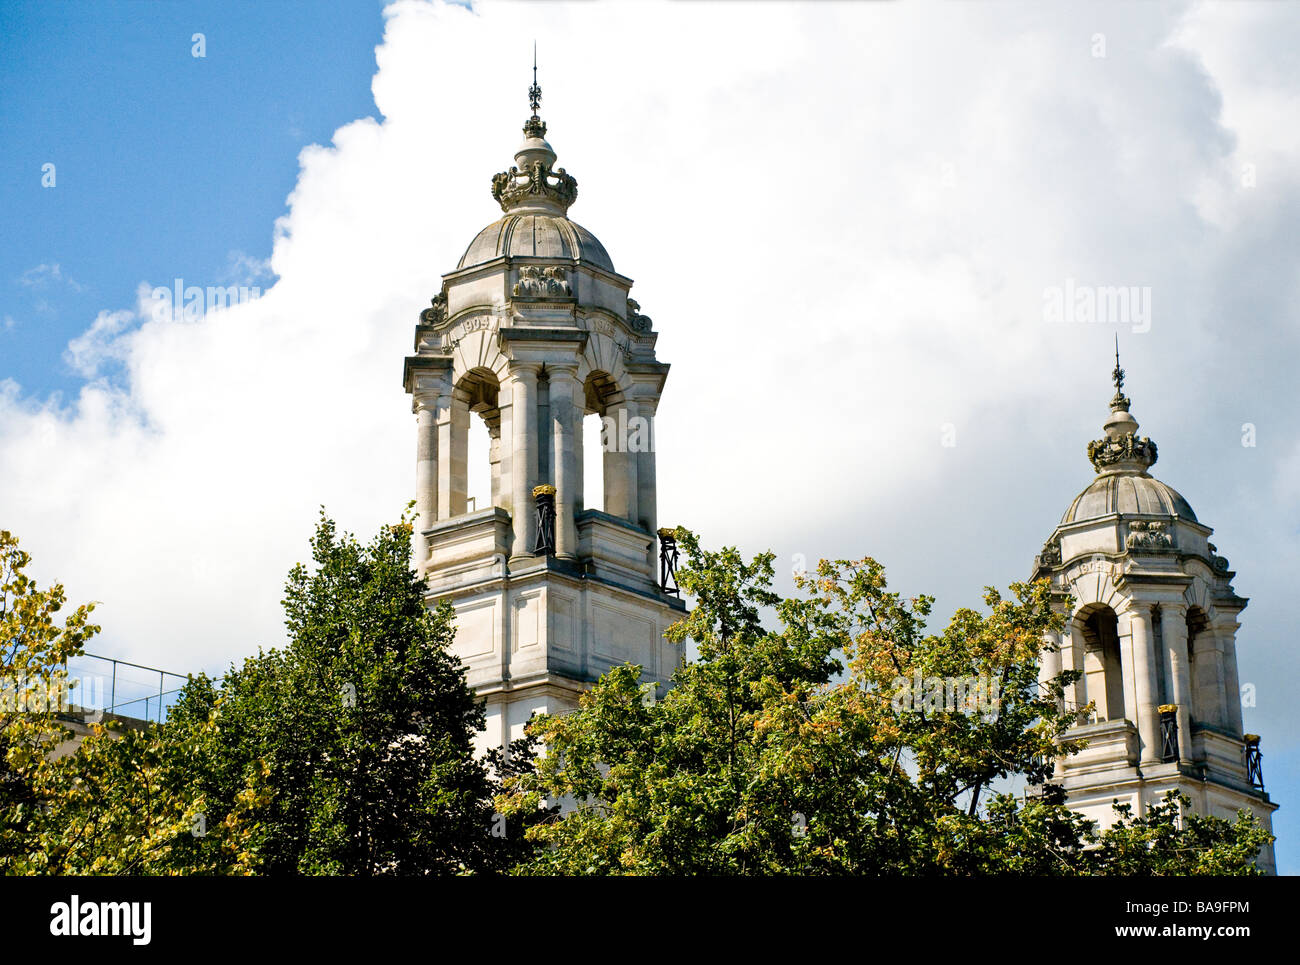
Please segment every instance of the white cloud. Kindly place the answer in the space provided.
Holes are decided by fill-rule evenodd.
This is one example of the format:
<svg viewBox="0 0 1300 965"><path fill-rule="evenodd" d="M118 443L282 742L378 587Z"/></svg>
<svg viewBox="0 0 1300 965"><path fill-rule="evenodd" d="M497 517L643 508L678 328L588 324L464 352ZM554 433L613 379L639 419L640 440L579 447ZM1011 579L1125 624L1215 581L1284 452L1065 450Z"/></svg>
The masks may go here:
<svg viewBox="0 0 1300 965"><path fill-rule="evenodd" d="M44 289L54 283L63 284L75 291L79 292L83 290L83 286L63 274L60 264L56 263L43 263L24 271L17 281L25 287L35 289Z"/></svg>
<svg viewBox="0 0 1300 965"><path fill-rule="evenodd" d="M95 378L103 364L110 359L124 357L129 347L121 342L117 338L136 317L136 313L130 310L114 311L100 311L90 329L71 341L64 355L64 360L81 376L88 379Z"/></svg>
<svg viewBox="0 0 1300 965"><path fill-rule="evenodd" d="M1251 520L1274 514L1300 525L1280 495L1295 491L1296 391L1284 373L1295 356L1293 241L1281 212L1297 210L1295 133L1270 116L1297 95L1296 77L1248 68L1276 24L1242 8L925 6L872 4L489 4L476 11L404 0L391 6L373 88L380 116L340 127L330 145L305 148L288 214L278 222L265 295L193 321L150 318L143 305L105 309L68 352L88 381L76 400L30 400L10 385L0 396L0 516L75 599L101 599L106 651L176 671L212 665L281 639L279 588L291 563L304 558L318 503L363 535L397 514L412 494L414 426L399 377L416 316L476 231L497 216L487 178L508 165L525 117L532 42L538 40L548 137L582 189L571 215L601 238L660 332L659 357L674 364L659 417L661 521L691 524L710 541L816 556L877 554L906 590L938 590L947 606L975 601L978 585L1019 578L1068 501L1092 476L1081 452L1104 418L1113 326L1045 324L1042 290L1065 283L1151 286L1155 316L1148 335L1120 332L1136 415L1161 445L1161 475L1191 498L1258 597L1289 592L1235 500L1252 499ZM1281 612L1251 604L1242 658L1280 666ZM1237 167L1244 150L1274 173L1263 193L1240 190ZM1257 450L1233 449L1241 421L1270 426ZM1096 32L1107 33L1107 58L1089 53ZM939 445L948 422L959 445ZM233 254L232 272L257 271Z"/></svg>

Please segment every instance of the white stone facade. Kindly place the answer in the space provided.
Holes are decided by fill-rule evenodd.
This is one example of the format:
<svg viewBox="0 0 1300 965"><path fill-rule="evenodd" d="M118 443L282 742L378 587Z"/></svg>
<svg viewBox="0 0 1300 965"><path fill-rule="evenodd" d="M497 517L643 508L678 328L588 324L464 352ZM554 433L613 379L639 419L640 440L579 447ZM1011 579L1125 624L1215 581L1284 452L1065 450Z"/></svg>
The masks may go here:
<svg viewBox="0 0 1300 965"><path fill-rule="evenodd" d="M1136 815L1174 788L1188 795L1196 812L1232 819L1239 808L1251 809L1269 831L1274 805L1248 762L1260 739L1243 733L1236 649L1238 618L1248 601L1235 595L1228 563L1209 540L1213 530L1199 521L1185 498L1147 472L1156 459L1156 445L1137 436L1117 359L1114 376L1117 389L1103 439L1088 446L1098 476L1072 503L1035 562L1033 577L1050 579L1068 626L1051 642L1058 650L1044 654L1041 677L1051 679L1064 668L1084 674L1066 693L1065 708L1081 710L1083 719L1070 735L1088 739L1087 750L1058 762L1054 780L1065 788L1070 806L1105 826L1113 821L1112 800L1131 804ZM1271 872L1276 869L1271 845L1260 855L1259 864ZM1169 740L1176 733L1176 751Z"/></svg>
<svg viewBox="0 0 1300 965"><path fill-rule="evenodd" d="M682 656L662 635L685 611L680 598L660 588L653 423L669 367L655 358L656 335L629 296L632 280L618 273L597 238L565 216L578 187L556 161L535 105L513 168L493 179L493 193L506 215L478 233L416 327L415 354L406 359L403 378L417 418L417 566L429 579L429 604L448 598L457 610L456 652L468 666L468 681L487 702L488 721L480 750L519 737L531 713L573 710L583 689L611 667L627 662L641 665L644 681L666 683ZM474 418L482 419L490 437L491 505L468 512L468 434ZM629 431L613 433L598 465L584 465L582 419L592 412ZM588 508L584 500L584 477L602 473L605 505ZM540 520L536 490L553 495L553 532Z"/></svg>

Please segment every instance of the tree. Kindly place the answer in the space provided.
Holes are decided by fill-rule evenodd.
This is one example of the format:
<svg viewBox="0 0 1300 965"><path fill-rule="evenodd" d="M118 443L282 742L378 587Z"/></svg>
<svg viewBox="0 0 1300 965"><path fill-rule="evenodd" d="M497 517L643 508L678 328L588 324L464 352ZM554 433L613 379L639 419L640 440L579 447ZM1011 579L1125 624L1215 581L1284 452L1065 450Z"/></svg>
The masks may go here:
<svg viewBox="0 0 1300 965"><path fill-rule="evenodd" d="M184 776L182 753L156 740L152 730L116 730L101 724L91 724L91 733L71 751L67 742L74 736L61 717L71 710L77 696L66 670L67 661L82 654L85 642L100 630L89 621L93 605L80 605L59 624L57 617L67 602L62 584L42 590L25 572L31 560L10 532L0 532L0 872L8 874L152 874L184 869L211 873L247 870L245 805L252 800L246 792L225 826L214 831L204 864L178 863L177 843L184 844L203 805Z"/></svg>
<svg viewBox="0 0 1300 965"><path fill-rule="evenodd" d="M449 649L454 638L453 609L445 602L432 612L425 604L426 583L410 569L412 527L407 519L384 528L368 546L339 531L323 512L311 546L315 569L296 565L286 584L284 604L290 642L283 650L263 652L230 670L220 683L198 678L183 693L164 732L168 742L191 747L194 769L212 817L234 812L242 789L252 784L265 788L265 800L253 809L259 828L252 846L257 871L268 873L371 875L494 871L515 861L523 847L523 824L504 823L491 806L497 788L485 761L474 758L473 736L484 724L484 710L466 683L462 666ZM517 745L515 767L527 766L528 749Z"/></svg>
<svg viewBox="0 0 1300 965"><path fill-rule="evenodd" d="M745 562L734 549L706 552L688 531L676 533L690 561L678 574L681 587L696 598L695 608L668 632L674 642L697 641L700 658L681 667L662 700L645 701L638 666L615 667L583 697L577 713L535 720L531 730L549 749L535 772L512 779L502 809L531 815L541 802L570 800L573 807L530 828L528 836L544 847L518 866L523 873L608 874L940 874L1247 873L1267 834L1246 814L1234 824L1202 817L1179 825L1175 801L1134 820L1122 811L1116 828L1104 833L1064 805L1064 795L1051 784L1023 803L999 788L1014 776L1042 786L1057 755L1075 753L1083 745L1064 736L1076 717L1060 709L1059 698L1078 673L1070 670L1040 688L1037 667L1047 631L1062 628L1045 583L1013 584L1007 597L989 588L983 598L988 612L960 609L940 635L924 631L932 598L905 599L887 589L883 567L874 560L826 562L797 582L804 595L782 600L772 590L772 554ZM762 613L773 609L782 628L764 629Z"/></svg>

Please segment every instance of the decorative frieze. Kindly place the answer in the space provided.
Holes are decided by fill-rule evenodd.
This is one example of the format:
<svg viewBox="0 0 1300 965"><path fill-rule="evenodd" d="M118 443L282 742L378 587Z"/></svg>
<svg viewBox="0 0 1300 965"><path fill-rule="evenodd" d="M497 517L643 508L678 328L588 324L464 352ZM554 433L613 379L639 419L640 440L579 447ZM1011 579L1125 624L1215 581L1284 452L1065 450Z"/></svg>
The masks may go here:
<svg viewBox="0 0 1300 965"><path fill-rule="evenodd" d="M1125 541L1127 549L1151 552L1160 552L1172 550L1176 547L1173 532L1167 523L1160 521L1149 521L1135 520L1129 524L1129 531Z"/></svg>
<svg viewBox="0 0 1300 965"><path fill-rule="evenodd" d="M513 297L530 298L568 298L573 295L565 270L559 266L546 267L527 265L520 268L519 279L513 287L512 292Z"/></svg>

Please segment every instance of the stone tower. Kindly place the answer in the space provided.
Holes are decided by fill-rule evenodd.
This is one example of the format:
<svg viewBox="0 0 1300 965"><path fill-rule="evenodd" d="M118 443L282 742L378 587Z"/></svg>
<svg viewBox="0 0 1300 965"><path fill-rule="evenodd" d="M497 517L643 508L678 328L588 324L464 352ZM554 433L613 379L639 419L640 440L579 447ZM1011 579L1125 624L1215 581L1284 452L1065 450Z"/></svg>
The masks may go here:
<svg viewBox="0 0 1300 965"><path fill-rule="evenodd" d="M1174 788L1188 795L1196 812L1233 819L1238 808L1250 809L1269 831L1275 806L1263 789L1258 736L1244 734L1236 652L1238 617L1249 601L1235 594L1227 561L1209 540L1211 533L1180 494L1148 473L1158 454L1151 439L1137 436L1138 423L1130 413L1117 352L1113 380L1116 388L1102 438L1087 447L1097 478L1074 499L1034 563L1033 578L1049 578L1068 621L1055 653L1044 653L1042 673L1045 680L1065 669L1081 670L1084 676L1066 691L1066 708L1088 710L1070 735L1088 739L1088 747L1076 756L1058 761L1055 780L1064 787L1069 805L1105 826L1112 822L1112 800L1131 804L1136 815ZM1272 846L1260 854L1260 866L1275 871Z"/></svg>
<svg viewBox="0 0 1300 965"><path fill-rule="evenodd" d="M655 359L656 332L628 294L633 280L618 273L598 238L566 216L577 195L577 180L559 167L538 112L541 92L534 79L523 140L510 169L491 178L491 193L505 215L478 232L416 325L414 355L405 358L403 380L417 418L417 566L429 579L429 604L448 598L456 608L456 652L467 665L469 683L487 702L487 723L480 750L517 738L531 714L571 711L581 691L614 664L639 663L645 683L666 681L682 658L662 634L685 610L662 565L657 540L654 417L670 366ZM467 495L469 430L473 419L482 419L490 439L491 505L470 507ZM600 458L583 465L583 418L600 415L604 428ZM597 472L603 476L604 506L586 506L583 482ZM664 556L675 558L670 538Z"/></svg>

